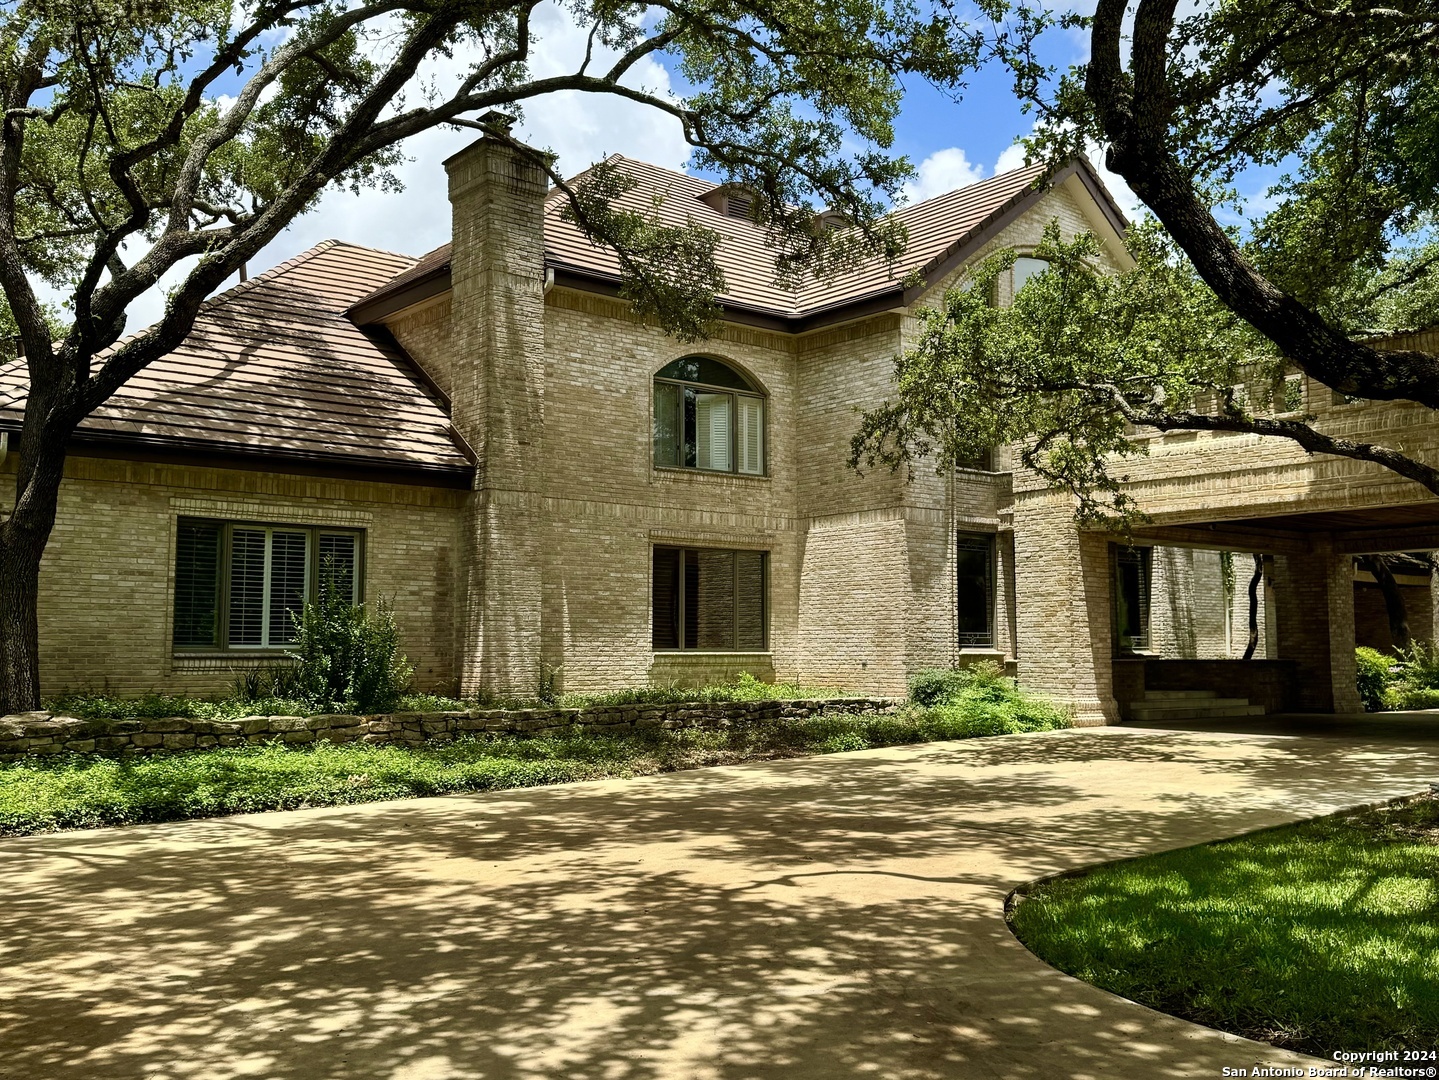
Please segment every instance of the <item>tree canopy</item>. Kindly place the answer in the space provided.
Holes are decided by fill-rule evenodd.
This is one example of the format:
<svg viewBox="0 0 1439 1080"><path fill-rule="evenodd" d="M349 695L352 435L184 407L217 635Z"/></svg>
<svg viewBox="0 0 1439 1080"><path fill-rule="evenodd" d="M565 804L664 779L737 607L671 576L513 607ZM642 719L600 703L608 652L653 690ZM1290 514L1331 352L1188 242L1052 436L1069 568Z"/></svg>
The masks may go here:
<svg viewBox="0 0 1439 1080"><path fill-rule="evenodd" d="M755 216L771 233L781 274L830 269L868 253L895 251L904 235L883 213L909 168L889 151L904 76L913 72L951 84L992 45L965 25L902 0L813 0L558 1L589 38L584 58L568 73L535 75L535 0L17 0L0 17L0 288L22 346L28 382L13 510L0 524L0 710L34 707L38 699L36 595L39 562L53 525L66 444L79 422L143 368L181 344L203 301L333 185L390 185L404 139L440 125L475 128L531 157L568 196L569 211L594 240L619 252L628 297L680 337L701 336L713 325L712 294L722 285L710 238L697 226L664 227L655 216L617 204L628 178L604 167L569 185L548 154L514 140L506 118L541 96L567 91L625 98L674 117L694 151L695 165L754 191ZM176 268L184 270L157 324L134 333L125 316L133 303ZM671 58L690 90L679 96L635 86L636 65L660 54ZM62 289L69 307L59 326L39 298L41 281ZM816 226L814 209L839 211L854 227L835 232Z"/></svg>
<svg viewBox="0 0 1439 1080"><path fill-rule="evenodd" d="M1432 150L1439 131L1439 11L1422 2L1280 0L1263 4L1200 3L1179 14L1175 0L1099 0L1092 16L1019 4L1013 38L996 44L1015 74L1015 90L1039 115L1028 153L1058 163L1098 147L1155 217L1130 233L1135 270L1112 277L1096 272L1094 241L1047 236L1041 252L1053 268L1028 284L1008 312L989 308L983 290L1005 267L999 256L975 274L975 288L951 293L927 320L920 344L899 362L896 400L867 415L854 443L854 464L898 464L934 448L942 464L964 459L980 442L1026 440L1022 462L1078 496L1081 517L1131 517L1137 510L1122 490L1124 460L1140 450L1129 429L1244 431L1290 439L1305 449L1376 462L1439 492L1439 472L1397 448L1329 437L1302 416L1274 416L1269 398L1288 364L1352 399L1412 401L1439 409L1439 357L1418 350L1384 351L1370 343L1382 334L1439 324L1439 170ZM1087 34L1091 58L1063 73L1036 63L1041 38L1059 27ZM1237 193L1259 175L1273 178L1262 198L1246 203Z"/></svg>

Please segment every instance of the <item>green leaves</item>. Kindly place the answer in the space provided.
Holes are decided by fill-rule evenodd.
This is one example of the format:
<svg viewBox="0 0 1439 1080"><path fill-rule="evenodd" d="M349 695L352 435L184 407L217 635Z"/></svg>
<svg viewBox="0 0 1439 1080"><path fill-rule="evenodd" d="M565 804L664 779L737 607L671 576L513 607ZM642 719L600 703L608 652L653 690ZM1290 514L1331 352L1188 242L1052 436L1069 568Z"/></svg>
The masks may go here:
<svg viewBox="0 0 1439 1080"><path fill-rule="evenodd" d="M896 397L864 415L851 447L851 467L909 467L926 457L942 472L992 446L1017 442L1021 465L1076 496L1080 518L1095 521L1129 520L1139 513L1114 470L1145 447L1133 439L1133 422L1145 416L1167 416L1203 397L1217 401L1268 362L1256 336L1217 301L1158 228L1148 223L1132 229L1129 246L1136 265L1119 273L1106 266L1099 241L1086 234L1064 241L1056 222L1050 222L1031 257L1047 261L1049 269L1029 279L1007 305L994 302L1008 298L1016 253L1002 250L980 264L934 308L923 311L917 341L895 364Z"/></svg>

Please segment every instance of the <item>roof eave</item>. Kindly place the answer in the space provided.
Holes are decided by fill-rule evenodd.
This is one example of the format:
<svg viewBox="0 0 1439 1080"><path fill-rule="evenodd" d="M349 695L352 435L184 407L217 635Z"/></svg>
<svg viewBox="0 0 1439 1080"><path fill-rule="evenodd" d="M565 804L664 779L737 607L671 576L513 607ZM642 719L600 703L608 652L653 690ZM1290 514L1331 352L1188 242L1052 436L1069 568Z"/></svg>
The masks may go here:
<svg viewBox="0 0 1439 1080"><path fill-rule="evenodd" d="M365 298L345 310L344 315L358 326L376 325L393 314L444 294L451 288L451 269L448 261L409 281L401 288L392 292L383 291Z"/></svg>
<svg viewBox="0 0 1439 1080"><path fill-rule="evenodd" d="M473 483L474 465L409 462L344 454L238 446L217 441L121 432L77 432L70 438L66 450L79 456L96 456L121 460L168 461L194 466L266 471L289 471L300 474L425 486L468 489ZM0 432L19 433L20 421L0 416Z"/></svg>

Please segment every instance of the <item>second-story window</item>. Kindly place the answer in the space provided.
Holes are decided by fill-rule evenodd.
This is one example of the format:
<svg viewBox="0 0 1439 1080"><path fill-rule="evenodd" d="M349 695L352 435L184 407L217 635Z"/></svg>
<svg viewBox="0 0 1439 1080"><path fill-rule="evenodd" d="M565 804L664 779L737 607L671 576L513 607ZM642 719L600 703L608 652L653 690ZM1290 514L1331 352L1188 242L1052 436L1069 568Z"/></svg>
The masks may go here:
<svg viewBox="0 0 1439 1080"><path fill-rule="evenodd" d="M1048 260L1036 258L1031 256L1021 256L1016 259L1012 269L1012 295L1017 296L1020 291L1030 279L1048 270L1050 265Z"/></svg>
<svg viewBox="0 0 1439 1080"><path fill-rule="evenodd" d="M708 357L690 356L671 362L655 376L653 445L655 466L763 475L765 447L764 396L748 378L722 362Z"/></svg>

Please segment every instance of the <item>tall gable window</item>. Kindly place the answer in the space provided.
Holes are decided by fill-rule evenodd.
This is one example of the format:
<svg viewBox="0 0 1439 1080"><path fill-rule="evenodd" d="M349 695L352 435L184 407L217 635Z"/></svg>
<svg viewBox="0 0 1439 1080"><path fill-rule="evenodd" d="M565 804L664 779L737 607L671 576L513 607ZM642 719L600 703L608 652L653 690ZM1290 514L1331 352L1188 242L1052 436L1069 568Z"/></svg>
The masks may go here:
<svg viewBox="0 0 1439 1080"><path fill-rule="evenodd" d="M748 378L719 360L694 355L674 361L655 375L653 445L655 466L758 475L764 475L765 432L764 396Z"/></svg>
<svg viewBox="0 0 1439 1080"><path fill-rule="evenodd" d="M1015 261L1011 270L1012 284L1012 295L1017 296L1020 291L1030 279L1048 270L1050 265L1048 260L1027 256L1019 256Z"/></svg>
<svg viewBox="0 0 1439 1080"><path fill-rule="evenodd" d="M355 530L223 522L187 518L179 520L176 543L174 647L184 650L264 649L285 647L295 641L295 618L306 603L332 587L353 603L359 603L362 538Z"/></svg>

